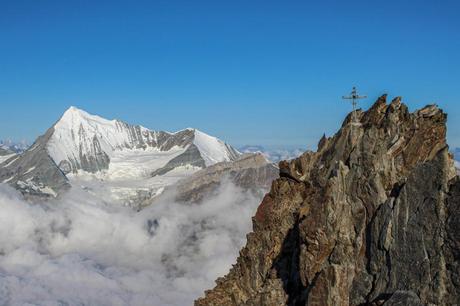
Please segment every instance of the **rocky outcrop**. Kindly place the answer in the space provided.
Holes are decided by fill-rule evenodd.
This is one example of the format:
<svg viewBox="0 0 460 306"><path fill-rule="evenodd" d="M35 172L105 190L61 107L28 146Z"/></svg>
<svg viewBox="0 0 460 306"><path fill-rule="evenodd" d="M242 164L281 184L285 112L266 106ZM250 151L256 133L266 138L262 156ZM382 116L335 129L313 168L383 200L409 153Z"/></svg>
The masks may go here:
<svg viewBox="0 0 460 306"><path fill-rule="evenodd" d="M413 113L397 98L388 104L384 94L367 112L357 111L355 123L350 113L335 136L321 139L317 152L307 152L292 161L280 163L280 178L273 182L270 192L264 197L253 220L253 231L247 235L247 245L242 249L235 265L226 276L217 280L217 286L195 302L197 306L213 305L460 305L460 186L446 142L446 115L434 104Z"/></svg>

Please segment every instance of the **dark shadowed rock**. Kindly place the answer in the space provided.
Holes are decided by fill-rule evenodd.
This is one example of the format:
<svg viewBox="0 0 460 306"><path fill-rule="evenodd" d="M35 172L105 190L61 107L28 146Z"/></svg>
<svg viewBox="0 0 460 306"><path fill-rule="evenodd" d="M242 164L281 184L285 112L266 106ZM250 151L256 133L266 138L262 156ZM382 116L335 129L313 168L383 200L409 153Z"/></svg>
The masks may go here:
<svg viewBox="0 0 460 306"><path fill-rule="evenodd" d="M420 299L414 292L410 291L397 291L382 305L387 306L423 306L422 301L421 303Z"/></svg>
<svg viewBox="0 0 460 306"><path fill-rule="evenodd" d="M317 152L306 152L297 159L280 163L280 178L274 181L271 189L261 203L253 220L253 231L247 235L247 245L242 249L235 265L226 276L217 280L215 288L206 292L205 297L195 301L196 305L432 305L460 305L459 281L460 268L460 187L446 142L446 115L434 104L413 113L397 98L388 104L384 95L367 111L357 111L356 116L359 122L353 122L349 114L337 134L330 138L322 137Z"/></svg>

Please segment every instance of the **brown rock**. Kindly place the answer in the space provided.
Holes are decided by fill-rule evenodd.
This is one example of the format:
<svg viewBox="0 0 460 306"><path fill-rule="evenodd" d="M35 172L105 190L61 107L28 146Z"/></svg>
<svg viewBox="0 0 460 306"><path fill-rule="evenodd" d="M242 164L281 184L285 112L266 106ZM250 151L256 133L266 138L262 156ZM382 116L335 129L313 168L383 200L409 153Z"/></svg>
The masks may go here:
<svg viewBox="0 0 460 306"><path fill-rule="evenodd" d="M307 152L295 160L280 162L280 178L274 181L271 189L262 202L253 221L253 232L249 234L247 244L241 251L236 264L224 278L219 279L215 288L206 292L205 297L197 300L194 305L460 305L460 220L460 183L456 178L452 158L448 153L446 141L446 115L437 106L431 105L411 114L398 97L388 105L384 95L367 112L357 111L358 123L352 122L350 114L334 137L321 139L317 152Z"/></svg>

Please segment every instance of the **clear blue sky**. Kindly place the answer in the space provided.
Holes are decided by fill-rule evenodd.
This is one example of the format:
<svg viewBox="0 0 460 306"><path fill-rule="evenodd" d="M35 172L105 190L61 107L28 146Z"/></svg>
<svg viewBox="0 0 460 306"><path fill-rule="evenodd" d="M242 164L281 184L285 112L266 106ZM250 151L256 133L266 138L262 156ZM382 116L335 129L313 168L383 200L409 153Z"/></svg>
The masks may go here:
<svg viewBox="0 0 460 306"><path fill-rule="evenodd" d="M370 97L361 104L366 108L384 91L392 97L400 94L412 110L434 101L449 113L449 140L452 146L460 146L460 1L178 1L0 1L0 138L33 139L44 132L71 104L107 118L117 118L151 128L173 131L187 127L195 127L237 145L248 144L293 145L314 146L324 131L330 135L339 127L350 106L340 99L354 84Z"/></svg>

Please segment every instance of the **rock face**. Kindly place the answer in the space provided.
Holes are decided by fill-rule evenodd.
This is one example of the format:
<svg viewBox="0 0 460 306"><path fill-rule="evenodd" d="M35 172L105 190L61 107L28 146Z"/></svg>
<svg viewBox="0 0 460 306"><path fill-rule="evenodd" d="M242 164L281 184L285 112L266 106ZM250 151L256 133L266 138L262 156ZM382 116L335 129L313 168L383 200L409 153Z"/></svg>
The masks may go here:
<svg viewBox="0 0 460 306"><path fill-rule="evenodd" d="M321 139L317 152L307 152L295 160L280 163L280 178L273 182L271 190L262 201L253 220L253 231L247 237L247 245L242 249L235 265L226 276L217 280L217 286L195 302L197 306L213 305L460 305L460 186L446 142L446 115L433 104L411 114L398 97L388 105L383 95L367 112L356 111L357 122L352 122L351 114L347 117L338 133L334 137Z"/></svg>
<svg viewBox="0 0 460 306"><path fill-rule="evenodd" d="M39 137L36 141L30 148L20 155L16 155L8 159L0 164L0 182L9 184L19 190L24 194L30 196L36 196L55 197L58 192L70 188L70 185L64 173L59 168L48 154L46 146L54 130L50 128L45 135Z"/></svg>
<svg viewBox="0 0 460 306"><path fill-rule="evenodd" d="M267 161L262 154L248 154L243 156L233 162L222 162L201 170L194 174L178 182L174 188L173 192L177 201L188 202L200 202L206 196L211 194L216 191L223 181L228 180L244 190L251 191L257 194L263 191L260 195L261 196L269 189L272 181L278 178L279 170L275 165Z"/></svg>

